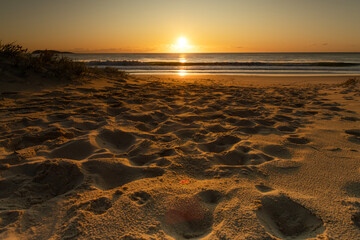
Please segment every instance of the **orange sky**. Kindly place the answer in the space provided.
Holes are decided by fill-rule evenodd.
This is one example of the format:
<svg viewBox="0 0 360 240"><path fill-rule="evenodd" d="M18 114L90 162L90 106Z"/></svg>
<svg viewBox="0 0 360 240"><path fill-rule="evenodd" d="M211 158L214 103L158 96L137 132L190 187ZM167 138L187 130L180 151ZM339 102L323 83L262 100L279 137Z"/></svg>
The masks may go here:
<svg viewBox="0 0 360 240"><path fill-rule="evenodd" d="M16 41L31 50L38 49L50 49L65 50L77 52L177 52L181 51L190 52L300 52L355 51L360 52L360 33L358 23L360 23L360 1L356 0L198 0L54 0L19 0L1 1L0 15L0 39L4 42ZM184 36L187 40L186 46L178 49L177 40Z"/></svg>

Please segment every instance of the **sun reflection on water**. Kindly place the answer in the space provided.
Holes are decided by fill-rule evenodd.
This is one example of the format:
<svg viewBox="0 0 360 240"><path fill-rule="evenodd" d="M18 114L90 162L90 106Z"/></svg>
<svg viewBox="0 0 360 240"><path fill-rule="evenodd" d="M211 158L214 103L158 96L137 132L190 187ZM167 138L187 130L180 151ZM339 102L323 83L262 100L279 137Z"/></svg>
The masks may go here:
<svg viewBox="0 0 360 240"><path fill-rule="evenodd" d="M188 74L186 71L187 70L181 69L180 70L179 69L177 74L180 76L184 76Z"/></svg>

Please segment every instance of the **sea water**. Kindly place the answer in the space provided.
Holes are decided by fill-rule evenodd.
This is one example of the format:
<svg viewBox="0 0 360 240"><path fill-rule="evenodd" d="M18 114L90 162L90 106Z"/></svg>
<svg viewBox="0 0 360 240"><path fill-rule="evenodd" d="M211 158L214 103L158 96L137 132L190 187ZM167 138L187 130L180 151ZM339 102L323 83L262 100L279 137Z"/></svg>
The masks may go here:
<svg viewBox="0 0 360 240"><path fill-rule="evenodd" d="M360 75L360 53L81 53L67 54L65 56L77 61L82 61L91 66L102 67L114 67L129 73L138 74L178 74L182 75L191 74L225 74L248 75L350 75Z"/></svg>

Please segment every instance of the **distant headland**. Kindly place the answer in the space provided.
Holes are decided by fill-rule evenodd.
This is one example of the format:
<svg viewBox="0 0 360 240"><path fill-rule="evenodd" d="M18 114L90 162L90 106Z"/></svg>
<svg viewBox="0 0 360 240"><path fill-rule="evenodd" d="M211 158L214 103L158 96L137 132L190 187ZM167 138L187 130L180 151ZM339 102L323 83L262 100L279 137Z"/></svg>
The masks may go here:
<svg viewBox="0 0 360 240"><path fill-rule="evenodd" d="M31 53L33 54L38 54L45 53L60 54L73 54L73 52L62 51L52 50L36 50Z"/></svg>

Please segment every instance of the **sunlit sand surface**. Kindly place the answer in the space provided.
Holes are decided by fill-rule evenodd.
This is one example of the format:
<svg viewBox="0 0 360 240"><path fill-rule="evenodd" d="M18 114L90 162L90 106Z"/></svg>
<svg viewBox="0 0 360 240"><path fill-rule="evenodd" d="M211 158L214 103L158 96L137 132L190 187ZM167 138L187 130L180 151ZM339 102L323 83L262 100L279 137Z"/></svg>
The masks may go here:
<svg viewBox="0 0 360 240"><path fill-rule="evenodd" d="M338 86L348 77L316 77L187 76L180 71L178 76L133 76L127 79L93 79L88 83L47 87L25 92L19 87L0 94L0 174L0 238L5 239L319 239L357 239L360 234L360 170L359 166L360 126L360 88Z"/></svg>

